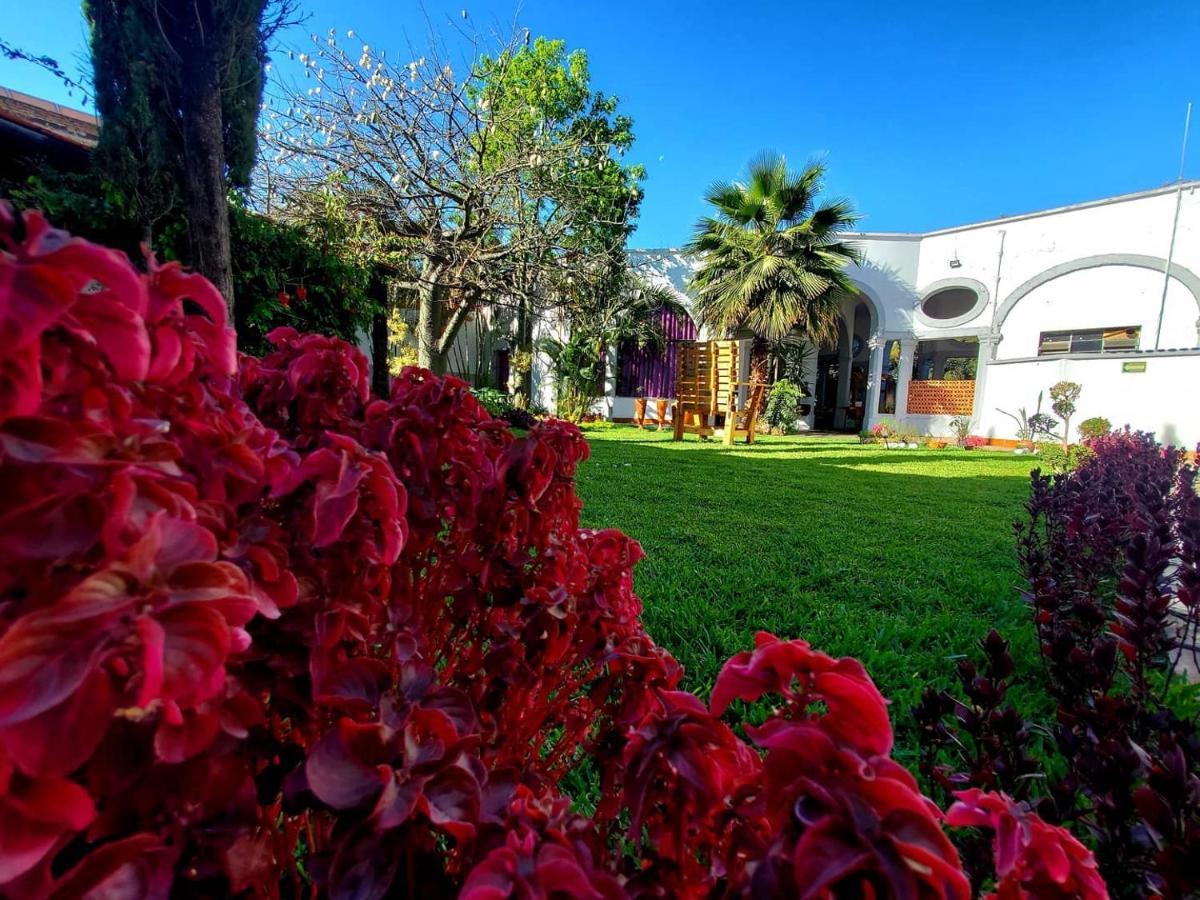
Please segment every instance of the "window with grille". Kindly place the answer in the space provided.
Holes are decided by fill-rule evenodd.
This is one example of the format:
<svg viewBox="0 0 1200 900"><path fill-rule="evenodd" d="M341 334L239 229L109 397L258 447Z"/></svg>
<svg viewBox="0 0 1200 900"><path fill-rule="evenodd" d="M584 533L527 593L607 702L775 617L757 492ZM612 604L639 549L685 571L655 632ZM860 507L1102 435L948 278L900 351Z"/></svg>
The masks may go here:
<svg viewBox="0 0 1200 900"><path fill-rule="evenodd" d="M1141 328L1136 326L1125 327L1045 332L1041 332L1038 350L1039 356L1073 353L1097 353L1130 351L1138 349Z"/></svg>

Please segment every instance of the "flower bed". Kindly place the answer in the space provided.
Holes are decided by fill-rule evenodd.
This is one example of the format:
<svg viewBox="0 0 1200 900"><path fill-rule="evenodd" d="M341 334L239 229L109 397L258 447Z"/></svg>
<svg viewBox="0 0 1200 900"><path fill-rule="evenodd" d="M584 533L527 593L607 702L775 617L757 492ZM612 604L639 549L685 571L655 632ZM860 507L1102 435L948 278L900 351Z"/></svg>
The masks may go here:
<svg viewBox="0 0 1200 900"><path fill-rule="evenodd" d="M410 367L393 381L388 399L370 396L363 354L341 340L277 329L263 359L237 358L223 300L204 279L152 261L143 275L116 253L53 231L34 213L17 223L0 208L0 331L6 346L0 385L0 888L10 897L183 894L497 896L902 895L967 898L971 890L938 810L894 760L886 703L859 663L765 634L724 666L708 705L678 689L680 666L645 634L631 577L641 548L619 532L580 530L572 473L588 449L575 426L540 422L522 439L484 409L463 382ZM952 805L945 822L998 833L996 880L1002 895L1103 896L1090 855L1071 837L1004 796L969 790ZM590 819L574 812L560 785L586 759L599 777L602 800ZM721 718L731 704L766 697L774 706L759 726L734 729Z"/></svg>
<svg viewBox="0 0 1200 900"><path fill-rule="evenodd" d="M922 770L931 789L960 797L963 785L1008 792L1095 845L1101 870L1122 897L1193 897L1200 889L1200 738L1191 691L1177 693L1181 666L1196 664L1196 634L1200 624L1200 505L1196 469L1177 449L1159 447L1151 437L1126 431L1091 439L1072 470L1048 476L1034 470L1028 520L1018 525L1018 559L1028 583L1026 594L1045 667L1047 688L1055 707L1052 726L1024 721L1005 700L1016 678L1007 643L995 631L982 643L982 663L959 662L960 695L929 691L916 714L924 743ZM969 868L981 879L991 862L975 843L961 843Z"/></svg>

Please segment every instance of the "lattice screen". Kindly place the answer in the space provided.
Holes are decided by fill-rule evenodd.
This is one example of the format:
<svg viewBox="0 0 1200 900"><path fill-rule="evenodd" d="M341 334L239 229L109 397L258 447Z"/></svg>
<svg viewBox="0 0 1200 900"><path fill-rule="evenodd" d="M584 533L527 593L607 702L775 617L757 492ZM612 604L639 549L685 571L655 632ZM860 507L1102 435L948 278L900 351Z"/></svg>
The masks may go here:
<svg viewBox="0 0 1200 900"><path fill-rule="evenodd" d="M907 413L921 415L971 415L973 408L975 382L971 380L928 380L910 382L907 403Z"/></svg>

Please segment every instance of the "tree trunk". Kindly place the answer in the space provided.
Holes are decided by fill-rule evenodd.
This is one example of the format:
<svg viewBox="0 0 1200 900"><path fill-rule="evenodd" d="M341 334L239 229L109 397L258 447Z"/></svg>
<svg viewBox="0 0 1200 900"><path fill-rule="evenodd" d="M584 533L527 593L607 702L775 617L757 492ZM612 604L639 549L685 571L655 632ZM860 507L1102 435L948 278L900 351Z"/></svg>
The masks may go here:
<svg viewBox="0 0 1200 900"><path fill-rule="evenodd" d="M436 284L422 280L418 288L418 316L415 334L417 344L419 365L440 375L445 369L445 357L437 352L437 342L439 330L439 293Z"/></svg>
<svg viewBox="0 0 1200 900"><path fill-rule="evenodd" d="M530 299L524 296L519 303L517 330L517 347L520 351L531 354L533 349L532 332L533 318ZM532 399L532 363L528 368L521 372L516 391L528 399L529 405L533 406Z"/></svg>
<svg viewBox="0 0 1200 900"><path fill-rule="evenodd" d="M224 153L220 82L216 66L199 35L183 54L182 93L181 99L184 146L184 204L188 221L195 269L209 279L225 298L235 323L230 240L230 230Z"/></svg>

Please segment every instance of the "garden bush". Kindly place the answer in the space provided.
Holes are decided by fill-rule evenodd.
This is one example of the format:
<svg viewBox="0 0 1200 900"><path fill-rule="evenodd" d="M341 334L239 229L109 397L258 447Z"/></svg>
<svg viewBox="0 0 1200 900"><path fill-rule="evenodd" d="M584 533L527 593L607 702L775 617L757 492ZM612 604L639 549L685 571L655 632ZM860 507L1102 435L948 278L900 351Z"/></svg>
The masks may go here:
<svg viewBox="0 0 1200 900"><path fill-rule="evenodd" d="M1078 430L1081 440L1088 440L1104 436L1110 433L1112 429L1111 423L1107 418L1101 417L1091 417L1082 421L1079 425Z"/></svg>
<svg viewBox="0 0 1200 900"><path fill-rule="evenodd" d="M970 434L972 424L970 416L957 416L950 421L949 426L959 446L965 446L965 442Z"/></svg>
<svg viewBox="0 0 1200 900"><path fill-rule="evenodd" d="M804 396L801 387L785 378L777 381L771 386L764 409L763 418L769 429L775 433L788 433L795 428L795 424L800 415L801 402Z"/></svg>
<svg viewBox="0 0 1200 900"><path fill-rule="evenodd" d="M1006 795L965 790L944 817L895 760L886 703L860 664L765 634L724 666L707 705L679 689L680 666L645 634L631 576L641 548L619 532L580 529L572 474L588 448L574 425L547 420L520 439L481 406L464 382L409 367L392 381L389 398L371 397L364 355L340 339L276 328L264 358L237 357L222 298L202 278L150 260L143 274L117 253L52 230L35 212L18 222L2 207L0 228L0 554L0 890L6 897L296 895L462 897L864 896L967 897L969 888L943 823L997 834L994 878L999 896L1105 896L1091 857L1079 842ZM565 775L588 761L602 798L588 818L560 791ZM728 707L770 697L771 711L737 731L721 719Z"/></svg>
<svg viewBox="0 0 1200 900"><path fill-rule="evenodd" d="M513 400L504 392L495 388L474 388L472 393L489 414L496 418L508 422L510 426L524 430L532 428L538 422L538 417L528 409L514 404Z"/></svg>
<svg viewBox="0 0 1200 900"><path fill-rule="evenodd" d="M1101 870L1118 897L1192 897L1200 890L1200 735L1189 691L1179 692L1177 665L1194 660L1200 615L1200 508L1195 469L1177 449L1159 447L1150 436L1126 431L1092 439L1087 457L1069 474L1033 474L1028 520L1018 527L1018 553L1050 693L1056 707L1053 726L1024 721L1005 700L1015 670L1004 639L993 631L983 643L984 663L959 662L960 694L928 692L916 716L922 733L922 773L933 792L960 793L964 787L1003 791L1032 805L1046 821L1063 824L1094 848ZM982 871L991 863L969 839L959 845L970 870Z"/></svg>

